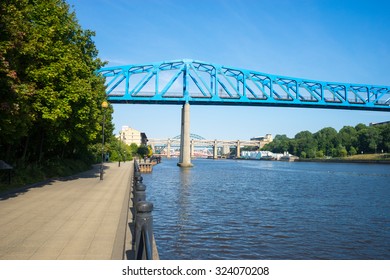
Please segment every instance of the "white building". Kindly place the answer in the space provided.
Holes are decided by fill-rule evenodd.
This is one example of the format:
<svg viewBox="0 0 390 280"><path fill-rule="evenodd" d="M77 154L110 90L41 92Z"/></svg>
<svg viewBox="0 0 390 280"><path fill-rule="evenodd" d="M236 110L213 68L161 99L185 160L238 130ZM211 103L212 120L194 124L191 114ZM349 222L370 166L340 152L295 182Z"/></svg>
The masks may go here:
<svg viewBox="0 0 390 280"><path fill-rule="evenodd" d="M265 136L261 137L254 137L249 140L256 141L260 141L260 146L259 148L265 147L263 146L265 145L272 142L273 140L272 134L266 134Z"/></svg>
<svg viewBox="0 0 390 280"><path fill-rule="evenodd" d="M122 128L120 132L119 133L119 139L123 141L125 144L130 145L133 143L137 144L139 146L141 145L141 141L142 137L141 136L141 132L133 128L126 126L122 126Z"/></svg>

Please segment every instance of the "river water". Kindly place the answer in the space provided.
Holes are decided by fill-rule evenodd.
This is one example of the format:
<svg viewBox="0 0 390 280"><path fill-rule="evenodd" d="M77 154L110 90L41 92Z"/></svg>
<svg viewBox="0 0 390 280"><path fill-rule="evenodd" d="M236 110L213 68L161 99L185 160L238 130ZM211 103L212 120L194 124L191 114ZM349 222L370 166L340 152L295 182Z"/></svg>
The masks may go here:
<svg viewBox="0 0 390 280"><path fill-rule="evenodd" d="M390 259L390 165L319 163L235 160L193 160L194 168L183 169L176 166L177 159L163 159L162 163L154 167L153 174L143 174L144 182L147 187L147 199L155 204L153 213L155 238L161 259L196 259L200 260L271 259Z"/></svg>

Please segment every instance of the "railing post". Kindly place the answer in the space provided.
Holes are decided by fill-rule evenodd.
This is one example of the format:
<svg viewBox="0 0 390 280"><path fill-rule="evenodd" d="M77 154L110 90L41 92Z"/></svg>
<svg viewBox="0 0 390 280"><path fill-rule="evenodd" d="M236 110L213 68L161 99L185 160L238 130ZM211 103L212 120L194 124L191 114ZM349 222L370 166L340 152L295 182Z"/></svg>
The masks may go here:
<svg viewBox="0 0 390 280"><path fill-rule="evenodd" d="M153 220L152 216L153 204L150 202L144 201L140 201L136 203L136 211L137 209L135 228L135 259L140 260L153 260Z"/></svg>
<svg viewBox="0 0 390 280"><path fill-rule="evenodd" d="M142 177L140 171L135 171L134 174L134 185L141 180Z"/></svg>
<svg viewBox="0 0 390 280"><path fill-rule="evenodd" d="M139 165L136 159L134 161L134 170L139 172Z"/></svg>
<svg viewBox="0 0 390 280"><path fill-rule="evenodd" d="M143 179L142 176L139 176L139 177L136 183L135 182L134 195L134 202L135 204L140 201L145 201L146 199L146 194L145 192L146 188L145 184L142 183Z"/></svg>

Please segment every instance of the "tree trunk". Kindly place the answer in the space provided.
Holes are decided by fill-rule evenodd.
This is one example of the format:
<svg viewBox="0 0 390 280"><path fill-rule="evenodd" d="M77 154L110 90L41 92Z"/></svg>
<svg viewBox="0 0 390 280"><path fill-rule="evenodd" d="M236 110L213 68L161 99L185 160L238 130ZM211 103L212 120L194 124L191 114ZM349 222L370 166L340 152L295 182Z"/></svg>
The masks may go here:
<svg viewBox="0 0 390 280"><path fill-rule="evenodd" d="M30 138L31 137L27 136L24 147L24 149L22 157L22 163L24 164L26 161L26 156L29 144Z"/></svg>
<svg viewBox="0 0 390 280"><path fill-rule="evenodd" d="M38 164L39 162L40 164L43 158L43 154L44 155L43 151L44 137L45 139L44 135L44 131L42 129L41 138L39 152Z"/></svg>

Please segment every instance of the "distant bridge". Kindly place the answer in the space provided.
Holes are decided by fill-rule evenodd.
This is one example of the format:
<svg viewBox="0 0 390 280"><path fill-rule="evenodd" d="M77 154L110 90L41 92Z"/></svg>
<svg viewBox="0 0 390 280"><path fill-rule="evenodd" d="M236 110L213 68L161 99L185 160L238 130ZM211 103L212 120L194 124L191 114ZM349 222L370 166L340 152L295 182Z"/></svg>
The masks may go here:
<svg viewBox="0 0 390 280"><path fill-rule="evenodd" d="M189 59L182 59L155 63L137 64L122 66L104 67L98 70L96 74L105 76L107 99L112 103L155 104L178 104L183 105L181 119L181 151L179 165L183 167L191 166L190 141L190 104L207 105L265 106L338 109L384 111L390 112L390 86L328 82L268 74L260 72Z"/></svg>
<svg viewBox="0 0 390 280"><path fill-rule="evenodd" d="M230 147L234 146L236 149L236 157L239 158L242 145L243 146L253 146L261 148L266 144L270 142L266 140L231 140L208 140L195 134L191 134L190 147L190 153L191 157L196 157L195 152L195 147L203 147L208 148L212 147L213 151L211 155L214 159L218 158L218 147L222 147L222 154L226 154L230 153ZM155 152L160 152L165 151L164 155L166 155L169 159L172 155L172 148L180 146L181 137L180 135L170 139L148 139L148 144L150 144Z"/></svg>

